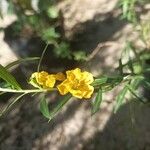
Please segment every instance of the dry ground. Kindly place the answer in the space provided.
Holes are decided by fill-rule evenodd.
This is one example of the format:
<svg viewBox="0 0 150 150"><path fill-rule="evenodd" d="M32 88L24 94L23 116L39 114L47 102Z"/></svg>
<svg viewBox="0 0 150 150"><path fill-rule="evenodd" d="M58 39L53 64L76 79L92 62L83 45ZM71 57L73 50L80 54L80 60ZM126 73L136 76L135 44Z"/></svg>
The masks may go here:
<svg viewBox="0 0 150 150"><path fill-rule="evenodd" d="M52 122L48 123L46 121L39 112L38 96L32 97L28 96L22 100L22 103L14 110L0 121L0 149L3 150L150 150L150 127L149 116L150 110L148 106L133 102L129 102L121 107L117 114L112 114L112 110L114 105L114 100L118 89L115 89L104 96L104 100L101 109L95 116L91 117L90 106L90 101L79 101L73 98L64 109ZM118 15L118 11L115 8L117 0L70 0L59 2L58 6L61 10L64 17L64 28L66 37L71 41L74 48L87 50L87 52L91 52L96 48L99 43L106 42L110 42L109 46L104 46L90 62L80 65L91 71L95 75L101 74L103 73L112 74L114 69L117 65L117 60L119 57L122 49L127 39L135 41L136 45L141 45L136 32L131 32L133 29L132 25L120 19ZM17 57L13 50L9 49L5 42L2 40L2 36L0 36L0 56L1 54L0 63L5 65ZM55 94L51 94L50 105L55 104ZM5 104L4 99L0 104ZM8 51L10 53L8 54L3 53Z"/></svg>

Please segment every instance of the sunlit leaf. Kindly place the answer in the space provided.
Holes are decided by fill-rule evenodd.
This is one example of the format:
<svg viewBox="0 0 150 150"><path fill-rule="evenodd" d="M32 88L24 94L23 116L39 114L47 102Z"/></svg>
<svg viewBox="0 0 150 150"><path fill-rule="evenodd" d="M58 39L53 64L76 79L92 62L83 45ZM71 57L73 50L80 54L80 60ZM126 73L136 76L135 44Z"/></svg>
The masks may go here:
<svg viewBox="0 0 150 150"><path fill-rule="evenodd" d="M120 92L117 96L116 99L116 104L114 110L115 114L116 113L118 109L119 109L122 104L124 99L125 99L125 95L127 94L128 89L129 88L125 86Z"/></svg>
<svg viewBox="0 0 150 150"><path fill-rule="evenodd" d="M54 19L58 17L59 13L57 8L52 6L47 10L47 14L50 18Z"/></svg>
<svg viewBox="0 0 150 150"><path fill-rule="evenodd" d="M96 96L96 98L92 105L92 115L96 113L99 109L102 101L102 89L100 88Z"/></svg>
<svg viewBox="0 0 150 150"><path fill-rule="evenodd" d="M14 13L14 5L12 1L9 1L7 11L7 13L11 15L12 14Z"/></svg>
<svg viewBox="0 0 150 150"><path fill-rule="evenodd" d="M17 89L21 89L20 85L19 84L13 76L1 65L0 66L0 78L1 78L11 85L15 88Z"/></svg>
<svg viewBox="0 0 150 150"><path fill-rule="evenodd" d="M143 79L142 77L135 77L134 80L133 78L130 84L130 86L133 87L131 88L135 90L139 87L140 83Z"/></svg>

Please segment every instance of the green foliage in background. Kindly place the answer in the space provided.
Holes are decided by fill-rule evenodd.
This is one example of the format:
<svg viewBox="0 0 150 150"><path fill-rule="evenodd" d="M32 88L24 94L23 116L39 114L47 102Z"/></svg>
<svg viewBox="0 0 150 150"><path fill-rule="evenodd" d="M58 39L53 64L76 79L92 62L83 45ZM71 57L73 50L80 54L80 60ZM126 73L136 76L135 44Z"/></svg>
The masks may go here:
<svg viewBox="0 0 150 150"><path fill-rule="evenodd" d="M56 1L54 0L40 0L36 1L30 0L8 0L8 13L10 14L14 14L17 16L17 20L15 24L13 26L13 35L16 36L23 36L27 38L34 37L39 37L46 43L53 45L54 47L53 51L56 56L56 57L61 58L73 59L78 60L84 60L84 59L83 55L85 56L85 52L83 51L77 51L77 53L72 52L70 45L70 43L64 38L63 31L63 25L62 21L63 19L57 7L56 6ZM78 57L78 52L83 54L81 57ZM0 15L2 18L1 8L0 6Z"/></svg>
<svg viewBox="0 0 150 150"><path fill-rule="evenodd" d="M117 112L121 105L127 100L135 100L140 103L148 104L150 103L149 99L147 99L142 91L150 91L150 62L150 22L149 18L146 20L141 20L137 13L136 8L139 4L143 4L142 5L150 1L130 0L121 0L120 3L121 8L123 17L134 24L134 28L133 32L136 31L139 33L139 39L145 44L142 48L136 47L133 41L127 41L123 50L120 58L118 61L118 67L114 71L114 75L110 76L104 74L100 76L95 77L93 83L90 85L94 87L95 98L91 103L91 115L94 115L100 108L103 101L105 100L104 97L107 93L120 85L121 89L116 97L115 102L114 112ZM86 60L86 56L82 51L71 53L70 49L70 45L65 41L61 41L61 34L56 31L58 14L55 9L54 5L51 6L47 5L54 1L45 1L45 3L39 2L39 10L34 10L31 5L29 1L21 0L16 1L15 10L18 15L19 21L21 21L17 27L18 31L22 29L22 26L28 26L32 29L34 26L34 33L39 36L45 41L50 44L53 44L56 56L60 56L64 58L80 60L81 58ZM23 89L21 85L17 81L9 72L9 70L12 66L28 61L34 61L40 58L28 58L26 59L22 59L14 62L5 67L0 64L0 77L2 81L0 81L0 95L7 93L15 93L19 96L11 102L9 103L7 107L2 110L0 114L2 116L9 111L11 107L15 104L24 96L28 94L35 94L42 93L42 98L39 103L41 113L50 121L58 113L62 110L62 109L72 97L70 94L63 96L62 97L53 108L49 109L49 105L45 95L50 92L57 90L53 89L48 90L40 88L38 89ZM45 48L40 59L37 71L38 72L46 49ZM20 11L24 12L19 14ZM12 2L11 5L15 5ZM27 9L30 12L26 12ZM49 22L46 22L48 18Z"/></svg>
<svg viewBox="0 0 150 150"><path fill-rule="evenodd" d="M122 9L122 18L125 18L130 21L136 22L136 18L135 5L138 0L120 0L120 6Z"/></svg>
<svg viewBox="0 0 150 150"><path fill-rule="evenodd" d="M141 8L146 4L150 2L149 0L119 0L119 3L118 4L121 9L122 16L121 17L121 18L126 19L131 22L136 23L139 18L138 19L138 15L139 11L138 13L138 8Z"/></svg>

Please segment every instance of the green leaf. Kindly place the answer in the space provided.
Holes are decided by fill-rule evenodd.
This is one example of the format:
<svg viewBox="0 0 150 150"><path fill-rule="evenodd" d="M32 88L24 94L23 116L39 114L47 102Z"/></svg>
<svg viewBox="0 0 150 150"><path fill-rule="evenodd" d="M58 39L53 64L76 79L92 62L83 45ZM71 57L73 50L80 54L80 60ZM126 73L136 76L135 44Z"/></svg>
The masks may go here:
<svg viewBox="0 0 150 150"><path fill-rule="evenodd" d="M72 97L69 93L68 95L64 96L63 100L60 101L52 111L50 111L50 115L49 120L50 122L54 117L62 108L70 99Z"/></svg>
<svg viewBox="0 0 150 150"><path fill-rule="evenodd" d="M138 76L140 77L135 77L135 78L131 80L130 87L131 85L132 89L136 90L140 85L140 84L143 79L143 77Z"/></svg>
<svg viewBox="0 0 150 150"><path fill-rule="evenodd" d="M57 58L58 57L71 59L72 57L72 56L69 43L63 42L62 41L59 45L54 48L54 52Z"/></svg>
<svg viewBox="0 0 150 150"><path fill-rule="evenodd" d="M93 102L92 109L92 115L93 115L99 110L102 100L102 89L100 88L97 94L95 101Z"/></svg>
<svg viewBox="0 0 150 150"><path fill-rule="evenodd" d="M29 93L24 93L20 95L16 98L16 99L9 103L0 113L0 117L1 117L9 111L20 99L24 96L28 94Z"/></svg>
<svg viewBox="0 0 150 150"><path fill-rule="evenodd" d="M122 104L126 94L127 94L128 89L129 88L125 86L117 96L116 99L116 104L114 110L115 114L119 108Z"/></svg>
<svg viewBox="0 0 150 150"><path fill-rule="evenodd" d="M74 60L78 61L82 61L86 60L87 57L85 52L83 51L76 51L72 53L74 57Z"/></svg>
<svg viewBox="0 0 150 150"><path fill-rule="evenodd" d="M21 59L15 61L11 63L6 66L5 65L5 69L9 69L14 66L21 63L26 62L38 60L41 58L38 57L33 57L29 58Z"/></svg>
<svg viewBox="0 0 150 150"><path fill-rule="evenodd" d="M113 77L102 77L94 80L94 82L90 85L94 86L96 91L97 91L97 87L99 89L100 86L104 92L111 90L113 88L119 84L120 84L123 79L123 77L121 76L115 76Z"/></svg>
<svg viewBox="0 0 150 150"><path fill-rule="evenodd" d="M140 56L140 60L149 60L150 58L150 53L148 51L144 51L144 53L140 54L139 58Z"/></svg>
<svg viewBox="0 0 150 150"><path fill-rule="evenodd" d="M46 28L42 30L41 35L43 40L47 42L56 41L56 38L57 40L60 36L60 34L56 32L54 27L51 27L47 28L46 30Z"/></svg>
<svg viewBox="0 0 150 150"><path fill-rule="evenodd" d="M93 83L90 85L94 86L98 86L107 82L108 78L109 77L100 77L102 78L95 79Z"/></svg>
<svg viewBox="0 0 150 150"><path fill-rule="evenodd" d="M14 7L15 7L12 1L10 0L9 1L7 11L7 13L11 15L14 14Z"/></svg>
<svg viewBox="0 0 150 150"><path fill-rule="evenodd" d="M140 98L132 87L131 85L127 84L126 86L132 95L137 99L144 103L144 102L141 97Z"/></svg>
<svg viewBox="0 0 150 150"><path fill-rule="evenodd" d="M150 80L148 80L144 79L142 82L144 87L148 89L150 89Z"/></svg>
<svg viewBox="0 0 150 150"><path fill-rule="evenodd" d="M48 103L46 101L45 96L41 99L40 104L40 110L43 115L44 116L49 119L50 115L49 108L48 107Z"/></svg>
<svg viewBox="0 0 150 150"><path fill-rule="evenodd" d="M54 19L58 17L59 15L58 9L55 7L54 6L50 7L47 11L47 15L51 18Z"/></svg>
<svg viewBox="0 0 150 150"><path fill-rule="evenodd" d="M0 66L0 78L1 78L11 85L15 88L17 89L21 89L20 85L19 84L13 76L1 65Z"/></svg>
<svg viewBox="0 0 150 150"><path fill-rule="evenodd" d="M119 83L123 80L123 76L117 76L113 77L109 77L107 81L108 84L112 84L112 86L117 86L115 85L121 84Z"/></svg>

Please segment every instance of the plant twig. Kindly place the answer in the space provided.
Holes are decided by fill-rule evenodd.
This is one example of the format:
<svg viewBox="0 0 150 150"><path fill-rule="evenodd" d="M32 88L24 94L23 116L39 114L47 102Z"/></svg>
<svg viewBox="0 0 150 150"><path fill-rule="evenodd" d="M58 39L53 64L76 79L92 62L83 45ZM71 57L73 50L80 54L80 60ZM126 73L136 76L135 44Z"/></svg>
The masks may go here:
<svg viewBox="0 0 150 150"><path fill-rule="evenodd" d="M39 63L37 68L37 72L41 71L40 70L40 67L45 53L49 44L47 43L44 49L40 58Z"/></svg>
<svg viewBox="0 0 150 150"><path fill-rule="evenodd" d="M106 46L110 46L117 43L112 42L105 42L103 43L99 43L95 49L93 51L87 58L86 61L89 61L94 58L99 51L104 47Z"/></svg>

